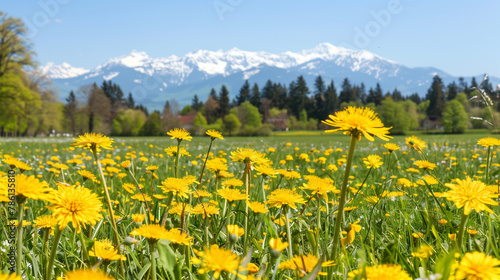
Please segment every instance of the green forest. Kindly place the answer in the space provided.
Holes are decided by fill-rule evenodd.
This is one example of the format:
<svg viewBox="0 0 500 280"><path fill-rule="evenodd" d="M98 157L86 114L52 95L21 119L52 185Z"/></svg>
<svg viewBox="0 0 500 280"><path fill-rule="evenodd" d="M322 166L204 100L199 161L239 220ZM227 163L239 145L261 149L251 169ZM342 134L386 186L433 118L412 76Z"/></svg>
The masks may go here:
<svg viewBox="0 0 500 280"><path fill-rule="evenodd" d="M131 93L125 94L118 84L109 81L83 86L70 92L64 101L58 100L50 80L35 69L37 65L31 43L26 38L26 27L21 20L0 12L0 136L34 136L56 134L82 134L86 132L98 132L116 136L163 135L171 128L184 127L194 134L202 134L209 129L217 129L228 135L268 135L277 130L310 130L325 129L320 121L349 105L369 107L376 111L384 124L393 127L390 134L406 134L417 129L432 133L464 133L467 129L484 128L494 129L500 118L499 92L486 80L479 83L473 78L470 82L462 78L447 85L437 76L433 77L432 84L425 95L416 93L404 97L398 89L384 89L378 84L374 87L366 88L364 84L352 84L348 78L341 77L336 81L325 81L321 76L317 77L313 85L308 85L301 75L288 85L269 80L262 86L245 80L239 91L230 93L226 86L210 91L205 101L195 95L190 105L180 108L174 100L167 100L162 111L148 112L147 108L135 102Z"/></svg>

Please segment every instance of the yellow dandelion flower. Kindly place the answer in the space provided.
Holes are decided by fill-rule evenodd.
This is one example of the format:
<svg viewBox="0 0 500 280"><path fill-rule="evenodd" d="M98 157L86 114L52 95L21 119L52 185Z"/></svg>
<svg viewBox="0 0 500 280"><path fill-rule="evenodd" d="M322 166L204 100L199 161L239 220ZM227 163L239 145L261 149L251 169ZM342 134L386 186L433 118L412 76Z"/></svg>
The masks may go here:
<svg viewBox="0 0 500 280"><path fill-rule="evenodd" d="M480 252L473 252L471 253L466 253L462 259L456 272L455 279L480 279L489 280L500 279L500 260Z"/></svg>
<svg viewBox="0 0 500 280"><path fill-rule="evenodd" d="M207 170L208 170L213 173L217 173L221 171L225 171L228 170L228 167L224 158L216 158L208 160L207 161L206 166Z"/></svg>
<svg viewBox="0 0 500 280"><path fill-rule="evenodd" d="M171 136L171 139L177 139L179 142L183 140L190 141L192 140L192 137L188 131L184 129L174 128L175 129L171 129L168 133L167 131L167 135Z"/></svg>
<svg viewBox="0 0 500 280"><path fill-rule="evenodd" d="M231 159L236 162L247 162L251 164L252 165L267 165L271 162L266 158L266 154L263 153L252 149L246 148L239 148L235 151L231 151Z"/></svg>
<svg viewBox="0 0 500 280"><path fill-rule="evenodd" d="M190 210L193 215L203 215L203 218L210 217L213 215L218 215L220 209L215 205L208 203L204 203L202 204L198 204Z"/></svg>
<svg viewBox="0 0 500 280"><path fill-rule="evenodd" d="M492 137L486 137L481 139L480 139L477 144L487 148L495 146L500 146L500 139L499 139Z"/></svg>
<svg viewBox="0 0 500 280"><path fill-rule="evenodd" d="M131 165L131 161L129 160L127 160L120 163L120 164L123 168L128 169L130 166Z"/></svg>
<svg viewBox="0 0 500 280"><path fill-rule="evenodd" d="M157 170L158 170L159 167L155 165L150 165L146 167L147 170L153 172Z"/></svg>
<svg viewBox="0 0 500 280"><path fill-rule="evenodd" d="M115 278L104 273L99 271L85 270L78 270L76 271L68 272L63 275L65 275L64 280L85 280L89 279L96 280L114 280Z"/></svg>
<svg viewBox="0 0 500 280"><path fill-rule="evenodd" d="M455 205L458 209L464 207L464 214L468 215L472 209L480 212L484 210L490 213L494 212L485 205L498 205L498 203L491 198L497 198L498 195L491 192L487 185L480 181L475 181L468 177L465 180L455 179L455 183L448 183L444 185L451 189L441 196L446 198L450 201L454 202Z"/></svg>
<svg viewBox="0 0 500 280"><path fill-rule="evenodd" d="M389 152L390 153L394 152L395 150L399 150L400 148L397 144L391 143L386 143L384 146Z"/></svg>
<svg viewBox="0 0 500 280"><path fill-rule="evenodd" d="M72 145L86 149L90 149L90 150L99 152L100 148L107 149L112 149L112 143L114 143L114 141L106 136L103 135L98 133L85 133L84 135L80 135L78 139L74 139L74 143L70 144Z"/></svg>
<svg viewBox="0 0 500 280"><path fill-rule="evenodd" d="M94 174L87 170L79 170L76 172L82 176L84 181L89 179L93 181L94 180L96 180L96 176Z"/></svg>
<svg viewBox="0 0 500 280"><path fill-rule="evenodd" d="M15 166L22 172L29 170L32 170L32 167L30 165L19 160L18 159L15 163ZM64 166L68 167L65 165L64 165Z"/></svg>
<svg viewBox="0 0 500 280"><path fill-rule="evenodd" d="M1 271L0 274L0 280L22 280L22 277L20 276L15 275L17 274L3 274Z"/></svg>
<svg viewBox="0 0 500 280"><path fill-rule="evenodd" d="M302 187L299 188L304 189L310 190L312 191L312 195L318 194L327 198L327 193L330 192L336 193L340 193L340 190L337 190L335 186L333 184L333 180L329 178L321 178L317 176L312 175L308 175L303 177L307 180L308 180L308 184L304 183Z"/></svg>
<svg viewBox="0 0 500 280"><path fill-rule="evenodd" d="M439 184L439 183L433 176L429 175L426 175L421 178L424 180L418 180L417 183L419 185L432 185Z"/></svg>
<svg viewBox="0 0 500 280"><path fill-rule="evenodd" d="M54 229L57 224L57 220L54 216L50 215L44 215L37 217L33 224L37 228L49 229L49 233L50 232Z"/></svg>
<svg viewBox="0 0 500 280"><path fill-rule="evenodd" d="M414 149L418 151L422 150L422 149L427 147L427 143L419 138L415 136L411 136L407 138L406 138L405 142L409 147L410 149Z"/></svg>
<svg viewBox="0 0 500 280"><path fill-rule="evenodd" d="M225 250L220 248L216 245L211 245L209 250L208 248L204 251L195 251L198 257L193 257L192 261L194 265L199 265L198 273L205 274L213 271L213 278L218 279L221 273L221 272L225 271L229 273L235 273L238 268L240 263L240 259L238 255L229 250Z"/></svg>
<svg viewBox="0 0 500 280"><path fill-rule="evenodd" d="M248 202L247 200L248 207L255 213L260 213L265 214L269 211L268 210L265 205L265 204L262 203L257 201L252 202Z"/></svg>
<svg viewBox="0 0 500 280"><path fill-rule="evenodd" d="M89 256L100 258L105 261L123 260L124 261L126 260L126 256L118 254L118 250L113 246L112 242L107 239L103 239L105 240L96 240L93 247L89 252Z"/></svg>
<svg viewBox="0 0 500 280"><path fill-rule="evenodd" d="M233 243L234 242L240 237L244 234L244 229L239 227L238 225L227 225L227 231L230 238L232 238Z"/></svg>
<svg viewBox="0 0 500 280"><path fill-rule="evenodd" d="M413 252L412 255L414 257L423 258L427 258L431 255L433 254L433 248L430 246L425 244L421 246L417 252Z"/></svg>
<svg viewBox="0 0 500 280"><path fill-rule="evenodd" d="M246 194L241 192L240 190L236 189L226 188L221 189L217 190L217 194L224 198L224 199L233 202L231 201L245 200L247 199L247 195Z"/></svg>
<svg viewBox="0 0 500 280"><path fill-rule="evenodd" d="M380 167L383 163L381 160L382 159L380 156L376 155L370 155L365 159L363 159L363 163L365 164L367 168L372 168L376 169Z"/></svg>
<svg viewBox="0 0 500 280"><path fill-rule="evenodd" d="M190 190L190 186L189 188L189 182L184 179L180 178L176 178L170 177L161 182L161 187L164 193L171 193L175 195L179 196L183 198L189 198L189 194L190 194L194 191Z"/></svg>
<svg viewBox="0 0 500 280"><path fill-rule="evenodd" d="M348 273L349 279L375 280L397 279L400 280L409 280L413 279L398 265L385 264L381 265L378 265L370 267L366 267L363 269L359 269Z"/></svg>
<svg viewBox="0 0 500 280"><path fill-rule="evenodd" d="M238 187L243 185L243 183L240 179L232 178L224 181L222 181L221 185L225 187Z"/></svg>
<svg viewBox="0 0 500 280"><path fill-rule="evenodd" d="M317 257L311 254L306 255L296 256L292 259L279 264L279 269L283 269L298 270L299 272L299 276L302 277L313 270L319 260ZM321 267L328 267L334 265L334 261L324 261L321 265ZM327 275L327 273L323 272L319 272L318 275Z"/></svg>
<svg viewBox="0 0 500 280"><path fill-rule="evenodd" d="M221 132L214 130L209 130L205 132L207 133L206 134L212 138L212 140L217 139L215 138L222 140L223 140L223 136L222 136Z"/></svg>
<svg viewBox="0 0 500 280"><path fill-rule="evenodd" d="M336 129L326 130L327 133L342 130L345 135L352 135L360 141L362 136L366 137L370 141L374 141L373 136L376 136L383 140L388 141L391 136L388 136L390 127L386 128L373 110L369 108L359 108L350 106L344 110L336 112L335 115L330 115L328 120L321 121L324 123L333 127L337 127Z"/></svg>
<svg viewBox="0 0 500 280"><path fill-rule="evenodd" d="M53 189L50 188L47 182L43 181L39 181L35 176L29 176L22 174L17 174L15 177L15 184L16 198L19 203L24 203L28 198L36 200L40 199L41 200L46 200L46 201L51 199L53 195Z"/></svg>
<svg viewBox="0 0 500 280"><path fill-rule="evenodd" d="M269 245L272 251L273 249L279 256L279 252L280 253L288 247L288 242L282 242L281 239L277 238L271 238L269 241Z"/></svg>
<svg viewBox="0 0 500 280"><path fill-rule="evenodd" d="M138 193L130 197L133 199L143 202L148 201L152 201L152 197L147 194Z"/></svg>
<svg viewBox="0 0 500 280"><path fill-rule="evenodd" d="M266 203L270 205L270 207L274 207L279 208L283 206L288 206L295 209L296 208L296 204L302 204L306 203L302 196L295 191L296 190L282 189L276 189L268 196L268 200Z"/></svg>
<svg viewBox="0 0 500 280"><path fill-rule="evenodd" d="M177 146L171 146L163 150L168 154L166 155L173 156L177 156ZM190 157L191 155L189 154L185 148L181 147L180 146L179 151L180 156L186 156Z"/></svg>
<svg viewBox="0 0 500 280"><path fill-rule="evenodd" d="M254 167L254 168L257 172L257 175L267 176L273 178L275 178L278 173L272 166L266 165L259 165Z"/></svg>
<svg viewBox="0 0 500 280"><path fill-rule="evenodd" d="M138 224L141 224L144 220L146 216L143 214L132 214L131 217L134 222Z"/></svg>
<svg viewBox="0 0 500 280"><path fill-rule="evenodd" d="M426 160L417 160L419 161L415 161L414 164L415 165L422 169L427 170L434 170L436 166L437 165Z"/></svg>
<svg viewBox="0 0 500 280"><path fill-rule="evenodd" d="M58 191L55 192L51 200L51 205L47 207L53 211L53 215L58 221L59 229L62 230L71 222L76 231L80 232L82 225L87 224L95 225L96 222L102 219L101 210L102 212L102 203L98 197L88 189L84 187L63 186L59 186Z"/></svg>

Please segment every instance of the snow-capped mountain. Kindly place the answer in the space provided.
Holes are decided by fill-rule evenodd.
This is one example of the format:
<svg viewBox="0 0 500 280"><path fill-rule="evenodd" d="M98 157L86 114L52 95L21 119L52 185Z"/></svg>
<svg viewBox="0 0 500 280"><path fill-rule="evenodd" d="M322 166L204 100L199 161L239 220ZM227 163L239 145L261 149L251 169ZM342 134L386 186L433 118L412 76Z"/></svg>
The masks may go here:
<svg viewBox="0 0 500 280"><path fill-rule="evenodd" d="M378 81L385 92L397 88L404 94L418 93L423 96L428 89L433 76L437 74L447 83L457 79L440 70L433 68L410 68L372 53L364 50L358 51L323 43L314 48L297 52L286 52L279 54L243 51L236 48L226 51L217 51L197 50L180 57L174 55L162 58L151 58L145 52L133 51L129 54L111 59L91 70L71 66L67 62L60 65L48 64L39 69L52 79L59 90L61 100L66 97L70 90L77 90L79 86L96 82L100 85L103 80L111 80L120 85L125 93L131 92L136 100L151 109L161 109L166 100L175 99L182 105L188 104L196 93L202 101L208 96L211 88L219 89L223 83L227 86L233 99L247 78L251 84L257 83L262 87L267 80L288 84L302 74L312 89L314 79L321 74L326 83L333 79L338 88L346 76L352 83L359 84L363 82L367 88L375 86ZM490 78L493 85L500 83L500 79ZM483 78L478 76L478 82Z"/></svg>

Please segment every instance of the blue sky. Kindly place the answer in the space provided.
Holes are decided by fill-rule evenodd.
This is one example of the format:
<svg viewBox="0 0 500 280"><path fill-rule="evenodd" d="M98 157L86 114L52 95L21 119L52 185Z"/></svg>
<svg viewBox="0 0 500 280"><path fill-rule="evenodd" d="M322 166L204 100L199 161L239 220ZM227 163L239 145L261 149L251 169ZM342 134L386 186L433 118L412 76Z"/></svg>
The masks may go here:
<svg viewBox="0 0 500 280"><path fill-rule="evenodd" d="M323 42L355 49L364 49L411 67L424 66L433 66L456 76L468 76L486 73L500 78L500 39L498 28L500 24L500 1L456 1L446 0L438 1L394 0L373 1L291 0L172 0L168 1L92 0L85 1L69 0L41 0L37 1L17 0L13 1L3 1L1 10L12 16L22 18L30 30L29 35L40 64L69 62L72 66L92 68L113 57L130 53L133 49L146 52L152 57L164 57L174 54L180 56L196 49L227 50L236 47L243 50L275 52L296 51L311 48Z"/></svg>

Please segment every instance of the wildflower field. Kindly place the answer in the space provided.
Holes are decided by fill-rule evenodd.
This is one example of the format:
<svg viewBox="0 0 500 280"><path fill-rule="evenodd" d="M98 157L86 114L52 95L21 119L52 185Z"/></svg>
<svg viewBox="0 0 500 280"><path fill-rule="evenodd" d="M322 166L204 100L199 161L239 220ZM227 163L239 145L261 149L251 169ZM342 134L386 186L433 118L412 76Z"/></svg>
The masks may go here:
<svg viewBox="0 0 500 280"><path fill-rule="evenodd" d="M264 138L224 138L218 131L208 131L206 137L193 137L185 130L175 129L168 132L171 137L149 138L111 138L96 134L86 134L74 139L21 139L0 141L0 200L2 204L0 218L0 279L226 279L500 279L500 220L498 216L499 170L498 152L500 141L496 136L487 133L456 136L392 136L371 110L351 107L325 120L336 132L310 136L279 136Z"/></svg>

